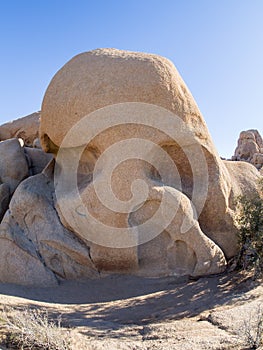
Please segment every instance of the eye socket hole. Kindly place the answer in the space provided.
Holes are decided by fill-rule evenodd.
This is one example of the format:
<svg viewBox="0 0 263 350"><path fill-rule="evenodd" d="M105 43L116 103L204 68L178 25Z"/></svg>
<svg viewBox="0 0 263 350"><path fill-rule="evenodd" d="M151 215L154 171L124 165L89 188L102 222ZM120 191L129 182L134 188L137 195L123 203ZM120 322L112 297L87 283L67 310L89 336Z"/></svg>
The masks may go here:
<svg viewBox="0 0 263 350"><path fill-rule="evenodd" d="M83 152L80 159L77 172L78 172L78 184L79 188L81 188L91 182L92 182L93 178L93 174L96 162L99 157L100 153L98 149L94 147L88 145Z"/></svg>
<svg viewBox="0 0 263 350"><path fill-rule="evenodd" d="M59 149L59 147L54 143L52 141L47 134L45 134L41 136L41 143L43 147L43 150L48 153L51 153L55 155L58 153Z"/></svg>
<svg viewBox="0 0 263 350"><path fill-rule="evenodd" d="M148 176L150 176L148 177L154 181L160 182L162 181L161 176L158 170L152 165L150 165L149 174Z"/></svg>
<svg viewBox="0 0 263 350"><path fill-rule="evenodd" d="M181 191L185 194L191 199L193 188L193 174L190 162L187 156L179 144L171 143L165 144L159 145L166 153L169 159L161 158L155 155L151 155L152 163L151 167L147 170L147 174L150 179L160 182L168 186L173 187ZM171 160L173 162L177 172L172 173L173 169L170 162ZM157 168L162 171L162 175L158 172Z"/></svg>

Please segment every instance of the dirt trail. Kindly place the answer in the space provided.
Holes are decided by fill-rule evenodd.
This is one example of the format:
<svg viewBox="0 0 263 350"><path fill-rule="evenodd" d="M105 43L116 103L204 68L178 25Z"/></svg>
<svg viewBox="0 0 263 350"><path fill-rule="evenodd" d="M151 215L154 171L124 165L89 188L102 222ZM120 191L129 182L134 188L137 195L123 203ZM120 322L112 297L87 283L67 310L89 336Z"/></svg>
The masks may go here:
<svg viewBox="0 0 263 350"><path fill-rule="evenodd" d="M73 282L66 282L55 288L33 288L10 285L0 284L0 301L2 305L9 305L17 307L37 307L48 311L53 317L62 313L64 325L70 327L74 349L187 349L244 349L243 334L244 321L249 319L253 323L259 305L263 305L263 288L261 284L253 282L249 276L232 274L205 278L201 278L195 281L174 277L154 279L125 276L113 276L83 283Z"/></svg>

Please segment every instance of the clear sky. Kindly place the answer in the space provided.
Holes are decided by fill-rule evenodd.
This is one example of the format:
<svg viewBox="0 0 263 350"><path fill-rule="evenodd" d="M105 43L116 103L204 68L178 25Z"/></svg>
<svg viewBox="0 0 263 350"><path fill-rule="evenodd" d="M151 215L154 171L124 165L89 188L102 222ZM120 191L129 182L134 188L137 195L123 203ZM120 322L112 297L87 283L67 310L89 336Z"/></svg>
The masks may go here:
<svg viewBox="0 0 263 350"><path fill-rule="evenodd" d="M203 114L215 144L221 156L230 157L233 153L239 132L251 128L256 128L263 134L263 0L39 0L0 0L0 123L29 114L40 109L45 90L55 72L72 57L78 53L101 47L109 47L160 54L167 57L173 61L195 98Z"/></svg>

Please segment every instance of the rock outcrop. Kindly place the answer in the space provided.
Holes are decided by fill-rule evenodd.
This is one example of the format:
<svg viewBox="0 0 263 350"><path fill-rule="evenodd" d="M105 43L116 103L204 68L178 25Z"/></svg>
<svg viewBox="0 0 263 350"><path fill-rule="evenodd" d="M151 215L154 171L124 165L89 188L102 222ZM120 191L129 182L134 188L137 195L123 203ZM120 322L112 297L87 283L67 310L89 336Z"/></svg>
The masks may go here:
<svg viewBox="0 0 263 350"><path fill-rule="evenodd" d="M260 133L256 130L250 129L252 130L243 131L241 132L238 140L238 144L235 150L234 157L233 155L232 160L237 161L243 161L248 162L252 164L259 170L263 167L263 141Z"/></svg>
<svg viewBox="0 0 263 350"><path fill-rule="evenodd" d="M251 164L231 162L221 160L214 146L204 120L193 98L173 64L168 60L160 56L109 49L99 49L76 56L63 67L53 78L45 94L41 111L40 139L43 149L56 158L39 174L45 164L37 165L38 150L24 148L24 154L32 160L28 167L31 176L17 187L0 227L0 281L27 284L53 284L62 279L76 279L93 278L110 273L127 273L146 276L181 275L198 276L222 272L225 268L227 259L237 253L237 240L234 219L235 209L234 200L237 195L255 191L259 172ZM14 274L10 277L6 271L9 265ZM12 249L17 257L8 255L8 249Z"/></svg>
<svg viewBox="0 0 263 350"><path fill-rule="evenodd" d="M0 141L6 140L12 138L20 138L24 141L24 145L29 147L33 147L34 142L38 137L39 128L40 122L40 112L36 112L29 115L4 124L0 126Z"/></svg>
<svg viewBox="0 0 263 350"><path fill-rule="evenodd" d="M39 149L31 148L22 146L18 138L12 138L0 142L0 221L3 217L8 208L10 200L16 189L21 182L28 177L42 172L42 171L51 160L53 156L44 152Z"/></svg>
<svg viewBox="0 0 263 350"><path fill-rule="evenodd" d="M54 190L52 182L44 173L29 178L21 183L10 203L9 209L2 221L0 235L1 246L0 250L1 280L11 283L18 283L28 285L36 284L39 285L46 285L57 284L60 278L72 279L93 277L98 274L91 261L88 248L75 237L72 233L62 226L53 205L53 197Z"/></svg>

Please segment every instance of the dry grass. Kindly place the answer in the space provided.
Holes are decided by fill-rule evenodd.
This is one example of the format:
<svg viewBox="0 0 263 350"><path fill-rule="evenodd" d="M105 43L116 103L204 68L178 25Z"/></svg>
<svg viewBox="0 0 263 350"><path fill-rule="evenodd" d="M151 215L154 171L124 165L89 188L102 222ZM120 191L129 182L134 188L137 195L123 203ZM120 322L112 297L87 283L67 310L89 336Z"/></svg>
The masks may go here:
<svg viewBox="0 0 263 350"><path fill-rule="evenodd" d="M242 331L244 339L245 345L249 347L249 349L257 349L261 348L262 345L263 347L263 311L261 307L259 306L253 318L250 314L250 316L249 320L244 322L244 325Z"/></svg>
<svg viewBox="0 0 263 350"><path fill-rule="evenodd" d="M2 337L2 342L14 349L29 350L29 349L46 350L71 350L69 337L66 331L61 326L61 316L56 320L52 320L49 316L47 312L43 312L36 309L32 309L26 308L22 310L18 310L14 308L6 308L0 312L0 322Z"/></svg>

